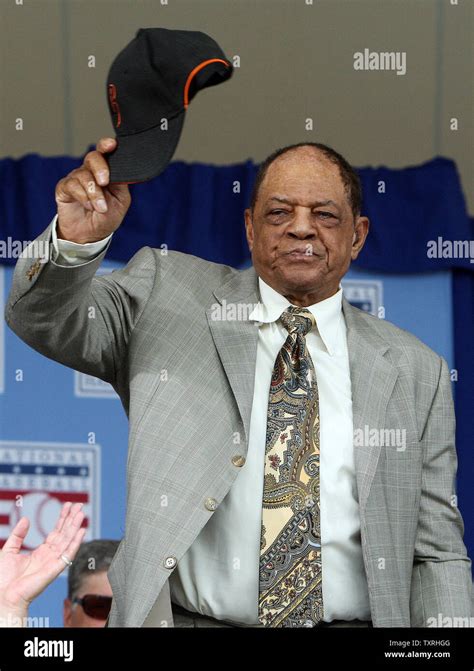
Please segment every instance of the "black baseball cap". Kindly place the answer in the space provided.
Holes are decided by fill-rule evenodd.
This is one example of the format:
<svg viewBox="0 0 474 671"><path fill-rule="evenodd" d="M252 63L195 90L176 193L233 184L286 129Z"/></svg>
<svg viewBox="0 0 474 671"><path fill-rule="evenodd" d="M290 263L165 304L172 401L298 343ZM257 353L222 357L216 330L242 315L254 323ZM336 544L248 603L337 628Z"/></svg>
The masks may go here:
<svg viewBox="0 0 474 671"><path fill-rule="evenodd" d="M118 145L114 151L105 155L110 171L110 182L121 183L143 182L155 177L165 169L174 154L183 127L186 110L190 102L199 90L222 83L232 76L233 66L213 39L203 32L157 28L140 28L135 37L115 58L110 68L107 80L107 98Z"/></svg>

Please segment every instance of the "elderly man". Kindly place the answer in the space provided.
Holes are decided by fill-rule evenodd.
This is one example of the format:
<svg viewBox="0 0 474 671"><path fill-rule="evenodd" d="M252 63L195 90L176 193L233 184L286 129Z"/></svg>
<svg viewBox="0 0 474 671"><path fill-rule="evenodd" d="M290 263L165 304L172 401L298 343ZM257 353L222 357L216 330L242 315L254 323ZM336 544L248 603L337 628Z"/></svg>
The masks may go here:
<svg viewBox="0 0 474 671"><path fill-rule="evenodd" d="M452 399L446 362L409 333L352 307L343 297L340 281L365 242L370 222L360 213L361 191L357 174L339 153L322 144L304 143L277 150L261 165L244 222L254 265L242 271L174 251L142 248L123 269L101 277L94 276L131 202L127 184L109 184L105 153L114 150L115 140L105 138L86 156L83 165L58 182L56 193L58 214L38 239L52 244L51 260L23 258L18 262L6 312L7 323L26 342L46 356L111 383L120 396L130 422L126 532L109 572L114 597L108 626L200 626L325 627L329 626L426 627L438 616L466 619L470 614L471 567L463 541L463 525L455 497L456 459ZM382 440L354 440L369 429L370 436L404 432L403 446Z"/></svg>

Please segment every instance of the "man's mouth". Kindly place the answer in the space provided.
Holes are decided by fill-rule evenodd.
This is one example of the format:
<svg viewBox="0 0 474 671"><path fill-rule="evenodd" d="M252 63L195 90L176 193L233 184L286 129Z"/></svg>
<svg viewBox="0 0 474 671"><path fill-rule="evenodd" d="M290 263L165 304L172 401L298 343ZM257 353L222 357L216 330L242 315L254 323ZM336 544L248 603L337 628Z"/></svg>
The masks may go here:
<svg viewBox="0 0 474 671"><path fill-rule="evenodd" d="M306 248L300 249L297 248L283 254L292 260L299 261L310 261L316 258L320 258L320 256L311 251Z"/></svg>

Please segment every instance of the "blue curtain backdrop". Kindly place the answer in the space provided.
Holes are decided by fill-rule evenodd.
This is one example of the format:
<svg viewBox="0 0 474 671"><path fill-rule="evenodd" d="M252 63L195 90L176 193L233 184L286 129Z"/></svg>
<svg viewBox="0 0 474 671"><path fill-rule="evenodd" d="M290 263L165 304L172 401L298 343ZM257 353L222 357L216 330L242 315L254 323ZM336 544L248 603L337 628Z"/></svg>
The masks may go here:
<svg viewBox="0 0 474 671"><path fill-rule="evenodd" d="M474 470L474 451L471 444L474 431L473 393L474 365L474 258L430 257L427 253L428 241L434 241L439 249L443 241L468 241L473 239L473 221L468 216L456 166L450 159L436 158L422 165L403 169L363 168L359 169L364 191L363 213L371 219L371 230L364 249L351 272L371 274L398 282L399 301L413 303L411 307L434 301L440 286L452 292L449 302L439 315L439 329L448 318L453 359L447 362L458 371L458 379L453 385L457 416L457 443L459 460L458 483L459 504L465 519L465 540L472 558L474 554L474 497L472 485ZM172 163L162 175L150 182L131 186L132 205L123 226L115 233L107 260L126 263L136 251L145 245L159 247L165 244L170 248L236 267L243 267L251 262L243 227L243 210L247 206L258 165L249 160L236 165L224 166L177 162ZM55 214L54 190L57 181L83 162L78 158L28 155L18 160L0 159L0 240L32 240L45 228ZM0 439L8 434L8 417L3 413ZM432 323L424 326L427 331L438 329L436 312ZM14 265L15 259L1 258L0 263ZM413 291L427 293L415 297ZM406 278L404 291L400 278ZM8 361L8 339L5 353Z"/></svg>

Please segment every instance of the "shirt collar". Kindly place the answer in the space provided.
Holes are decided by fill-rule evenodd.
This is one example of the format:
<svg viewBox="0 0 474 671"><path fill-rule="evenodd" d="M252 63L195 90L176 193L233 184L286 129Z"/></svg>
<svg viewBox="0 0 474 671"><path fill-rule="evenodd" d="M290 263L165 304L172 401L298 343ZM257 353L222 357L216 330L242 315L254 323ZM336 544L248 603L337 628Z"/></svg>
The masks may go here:
<svg viewBox="0 0 474 671"><path fill-rule="evenodd" d="M315 317L318 332L328 352L332 357L337 347L342 314L342 287L339 286L338 291L328 298L307 307ZM261 299L249 315L249 319L262 323L269 323L276 322L284 310L292 304L282 295L277 292L259 277L258 280Z"/></svg>

